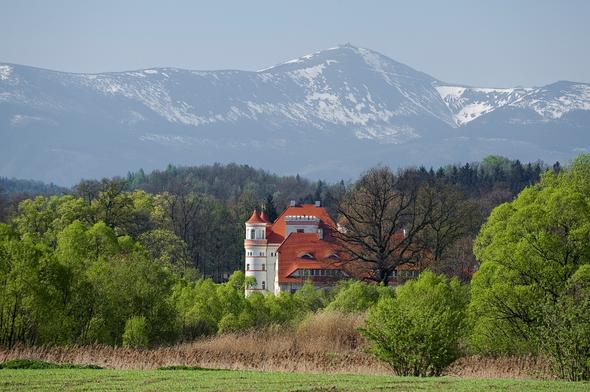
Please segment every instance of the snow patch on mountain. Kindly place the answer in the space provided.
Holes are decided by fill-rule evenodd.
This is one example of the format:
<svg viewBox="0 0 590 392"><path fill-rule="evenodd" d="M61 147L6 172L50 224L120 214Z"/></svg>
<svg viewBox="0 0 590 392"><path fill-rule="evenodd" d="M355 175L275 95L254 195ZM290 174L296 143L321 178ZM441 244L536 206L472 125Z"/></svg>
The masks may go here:
<svg viewBox="0 0 590 392"><path fill-rule="evenodd" d="M0 65L0 80L8 80L10 77L12 73L12 67L11 67L8 65Z"/></svg>
<svg viewBox="0 0 590 392"><path fill-rule="evenodd" d="M454 122L458 126L464 125L486 114L505 106L519 101L533 90L529 88L479 88L459 86L437 85L435 88L442 99L452 113Z"/></svg>
<svg viewBox="0 0 590 392"><path fill-rule="evenodd" d="M574 110L590 110L590 85L586 84L570 84L564 85L558 83L537 89L529 96L527 100L521 100L513 103L512 106L532 109L542 117L549 120L554 120L559 119L564 115Z"/></svg>

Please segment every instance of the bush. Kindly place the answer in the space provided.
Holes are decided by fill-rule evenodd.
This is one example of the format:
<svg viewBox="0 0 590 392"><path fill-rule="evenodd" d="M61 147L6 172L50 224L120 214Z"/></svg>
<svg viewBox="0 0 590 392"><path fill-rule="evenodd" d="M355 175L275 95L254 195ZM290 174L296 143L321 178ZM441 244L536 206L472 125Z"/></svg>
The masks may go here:
<svg viewBox="0 0 590 392"><path fill-rule="evenodd" d="M123 336L123 346L126 347L143 348L147 348L149 343L147 324L145 317L141 316L135 316L127 320Z"/></svg>
<svg viewBox="0 0 590 392"><path fill-rule="evenodd" d="M544 304L542 314L544 322L538 329L538 343L542 353L548 358L553 373L563 379L577 381L590 379L590 265L586 264L580 267L568 282L566 292L556 301L548 301Z"/></svg>
<svg viewBox="0 0 590 392"><path fill-rule="evenodd" d="M316 289L309 280L294 294L294 299L300 303L302 308L308 311L316 311L319 309L324 308L326 299L325 291L322 289Z"/></svg>
<svg viewBox="0 0 590 392"><path fill-rule="evenodd" d="M348 281L341 284L333 301L327 307L328 310L335 310L347 313L359 312L363 312L367 310L372 306L377 303L381 297L393 297L393 291L387 287L364 283L359 281Z"/></svg>
<svg viewBox="0 0 590 392"><path fill-rule="evenodd" d="M398 375L425 376L438 375L459 356L459 341L466 331L465 313L468 300L467 292L454 277L450 282L445 276L426 271L415 281L410 281L397 289L395 298L383 298L370 310L366 325L361 331L371 342L370 351L379 358L389 364Z"/></svg>

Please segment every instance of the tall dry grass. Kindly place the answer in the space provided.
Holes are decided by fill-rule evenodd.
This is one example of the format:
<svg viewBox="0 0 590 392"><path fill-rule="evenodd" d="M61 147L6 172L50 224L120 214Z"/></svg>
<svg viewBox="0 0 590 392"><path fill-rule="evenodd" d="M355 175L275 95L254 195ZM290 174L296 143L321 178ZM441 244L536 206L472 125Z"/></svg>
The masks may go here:
<svg viewBox="0 0 590 392"><path fill-rule="evenodd" d="M12 359L37 359L60 363L94 364L108 368L123 369L152 369L164 366L179 365L241 370L345 373L370 374L391 374L391 369L366 352L367 343L357 330L364 323L364 315L345 314L337 312L319 312L308 317L296 329L276 327L239 334L227 334L176 345L145 350L97 345L84 346L40 347L16 346L10 349L0 349L0 362ZM536 358L497 358L467 357L454 362L444 374L455 376L478 378L551 378L547 364Z"/></svg>
<svg viewBox="0 0 590 392"><path fill-rule="evenodd" d="M458 359L445 370L445 374L454 376L470 378L499 378L522 379L554 379L549 367L549 363L542 358L533 356L515 357L493 357L469 356Z"/></svg>
<svg viewBox="0 0 590 392"><path fill-rule="evenodd" d="M356 329L363 323L363 316L345 314L337 312L320 312L305 319L297 329L275 326L267 329L255 330L240 334L227 334L176 345L145 350L97 345L84 346L40 347L16 346L10 349L0 349L0 361L12 359L37 359L61 363L95 364L104 367L120 369L150 369L172 365L200 366L210 368L275 371L324 372L375 374L388 374L390 369L362 350L364 341Z"/></svg>

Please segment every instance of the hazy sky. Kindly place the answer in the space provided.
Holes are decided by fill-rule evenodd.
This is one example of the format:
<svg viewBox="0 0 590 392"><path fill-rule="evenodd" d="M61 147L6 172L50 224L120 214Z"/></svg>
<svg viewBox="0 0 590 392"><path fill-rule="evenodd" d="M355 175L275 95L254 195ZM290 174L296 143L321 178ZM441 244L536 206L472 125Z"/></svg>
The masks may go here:
<svg viewBox="0 0 590 392"><path fill-rule="evenodd" d="M252 0L230 1L144 1L104 0L96 1L0 0L0 62L11 62L65 71L84 72L118 71L159 66L172 66L193 69L232 69L255 70L315 51L348 42L354 45L370 48L442 80L484 86L542 85L559 80L590 82L590 0L510 0L354 1L288 0L260 1Z"/></svg>

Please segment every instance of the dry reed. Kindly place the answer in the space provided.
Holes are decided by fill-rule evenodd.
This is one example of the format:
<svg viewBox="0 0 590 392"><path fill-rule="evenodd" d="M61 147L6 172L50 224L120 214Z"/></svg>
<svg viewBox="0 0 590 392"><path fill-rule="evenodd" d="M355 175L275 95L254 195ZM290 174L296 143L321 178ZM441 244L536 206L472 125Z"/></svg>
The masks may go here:
<svg viewBox="0 0 590 392"><path fill-rule="evenodd" d="M227 334L176 345L145 350L98 345L53 347L41 346L34 347L18 345L10 349L0 349L0 362L12 359L36 359L59 363L93 364L108 368L123 369L150 369L173 365L200 366L206 368L245 370L374 374L391 374L391 369L366 352L366 342L357 330L364 320L364 315L352 315L335 312L320 312L305 319L296 330L277 327L240 334ZM475 378L551 378L547 363L534 357L518 358L501 358L467 357L454 362L446 371L447 375Z"/></svg>

